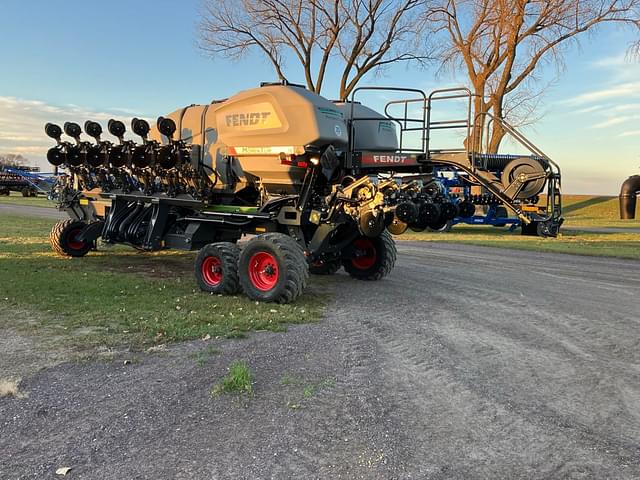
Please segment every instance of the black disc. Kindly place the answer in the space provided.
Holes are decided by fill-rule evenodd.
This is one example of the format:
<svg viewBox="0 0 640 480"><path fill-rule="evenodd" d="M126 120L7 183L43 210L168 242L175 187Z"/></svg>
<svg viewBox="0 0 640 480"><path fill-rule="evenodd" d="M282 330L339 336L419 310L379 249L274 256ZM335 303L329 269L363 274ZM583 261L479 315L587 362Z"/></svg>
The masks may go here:
<svg viewBox="0 0 640 480"><path fill-rule="evenodd" d="M127 162L127 156L122 145L117 145L112 147L109 153L109 161L112 167L119 168L125 166Z"/></svg>
<svg viewBox="0 0 640 480"><path fill-rule="evenodd" d="M420 205L418 221L426 226L429 226L429 224L436 221L440 219L441 215L441 211L439 205L429 202L424 202Z"/></svg>
<svg viewBox="0 0 640 480"><path fill-rule="evenodd" d="M84 155L81 155L80 148L79 146L73 146L68 149L66 157L66 163L71 166L78 166L82 164Z"/></svg>
<svg viewBox="0 0 640 480"><path fill-rule="evenodd" d="M101 152L101 148L100 145L93 145L88 147L87 151L86 160L87 164L92 167L98 167L103 164L104 156Z"/></svg>
<svg viewBox="0 0 640 480"><path fill-rule="evenodd" d="M458 204L459 214L462 218L467 218L473 216L475 213L475 205L469 201L464 200L466 201L463 201Z"/></svg>
<svg viewBox="0 0 640 480"><path fill-rule="evenodd" d="M147 154L147 149L145 145L139 145L134 148L132 155L132 163L135 167L142 168L149 166L151 160L151 156Z"/></svg>
<svg viewBox="0 0 640 480"><path fill-rule="evenodd" d="M409 224L415 222L418 216L419 211L418 207L415 203L411 202L402 202L397 205L395 210L395 214L399 221Z"/></svg>
<svg viewBox="0 0 640 480"><path fill-rule="evenodd" d="M454 219L459 214L459 210L457 206L450 202L444 202L440 204L441 214L445 221Z"/></svg>
<svg viewBox="0 0 640 480"><path fill-rule="evenodd" d="M47 152L46 156L49 163L55 166L59 166L65 163L66 159L66 156L62 149L58 147L51 147Z"/></svg>

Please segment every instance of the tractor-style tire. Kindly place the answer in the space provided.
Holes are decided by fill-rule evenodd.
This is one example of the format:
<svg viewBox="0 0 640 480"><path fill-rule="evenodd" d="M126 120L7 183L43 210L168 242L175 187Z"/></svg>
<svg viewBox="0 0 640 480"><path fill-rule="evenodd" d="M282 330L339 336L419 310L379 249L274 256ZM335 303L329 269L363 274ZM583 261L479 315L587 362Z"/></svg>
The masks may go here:
<svg viewBox="0 0 640 480"><path fill-rule="evenodd" d="M304 292L309 276L309 267L302 248L293 238L281 233L266 233L252 238L245 246L240 254L239 263L239 276L242 289L247 296L253 300L267 302L275 302L283 304L292 302Z"/></svg>
<svg viewBox="0 0 640 480"><path fill-rule="evenodd" d="M0 196L8 196L10 195L10 191L9 188L4 187L0 187Z"/></svg>
<svg viewBox="0 0 640 480"><path fill-rule="evenodd" d="M85 228L87 224L79 220L67 219L62 220L55 224L51 231L49 239L52 249L61 256L82 257L86 255L93 247L93 242L87 242L76 240L77 235Z"/></svg>
<svg viewBox="0 0 640 480"><path fill-rule="evenodd" d="M218 242L207 245L200 250L195 261L195 275L199 288L206 292L231 295L237 293L240 289L238 270L238 264L240 252L240 248L235 244L230 242Z"/></svg>
<svg viewBox="0 0 640 480"><path fill-rule="evenodd" d="M309 272L314 275L333 275L341 268L342 264L340 259L336 260L332 260L322 261L315 262L310 264L309 268Z"/></svg>
<svg viewBox="0 0 640 480"><path fill-rule="evenodd" d="M380 280L390 273L395 264L397 253L395 243L391 235L385 231L380 236L372 238L361 236L355 239L350 250L353 252L351 258L343 258L343 265L348 274L357 279L373 281Z"/></svg>

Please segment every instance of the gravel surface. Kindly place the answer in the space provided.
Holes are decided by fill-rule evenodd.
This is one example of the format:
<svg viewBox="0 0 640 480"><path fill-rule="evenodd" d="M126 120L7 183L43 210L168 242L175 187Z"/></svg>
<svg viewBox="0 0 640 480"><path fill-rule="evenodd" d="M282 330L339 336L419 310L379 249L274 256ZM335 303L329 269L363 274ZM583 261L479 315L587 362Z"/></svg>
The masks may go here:
<svg viewBox="0 0 640 480"><path fill-rule="evenodd" d="M291 327L287 333L256 333L244 340L195 341L170 347L157 353L120 353L110 360L63 363L24 377L21 386L28 398L0 398L0 478L54 478L57 467L72 467L67 478L100 479L355 478L411 479L440 478L640 478L640 262L633 261L444 244L400 242L397 267L386 280L371 283L352 280L343 273L335 276L333 299L323 322ZM256 376L254 397L210 396L210 389L234 359L246 359ZM210 355L211 345L221 351Z"/></svg>
<svg viewBox="0 0 640 480"><path fill-rule="evenodd" d="M57 219L61 219L68 218L68 216L64 211L60 211L56 208L22 205L4 204L0 204L0 214L11 215L21 215Z"/></svg>

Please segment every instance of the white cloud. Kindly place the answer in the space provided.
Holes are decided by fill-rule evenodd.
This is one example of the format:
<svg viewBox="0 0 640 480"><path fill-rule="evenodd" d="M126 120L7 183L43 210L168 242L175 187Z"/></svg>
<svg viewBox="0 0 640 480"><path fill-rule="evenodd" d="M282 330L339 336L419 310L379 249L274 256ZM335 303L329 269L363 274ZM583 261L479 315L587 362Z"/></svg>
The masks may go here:
<svg viewBox="0 0 640 480"><path fill-rule="evenodd" d="M608 105L596 105L584 108L574 111L573 113L580 114L593 113L591 112L602 110L606 108L610 108L610 106Z"/></svg>
<svg viewBox="0 0 640 480"><path fill-rule="evenodd" d="M620 54L613 55L606 57L601 58L590 63L592 67L597 68L616 68L628 65L629 62L625 53L618 53Z"/></svg>
<svg viewBox="0 0 640 480"><path fill-rule="evenodd" d="M577 106L587 104L606 99L631 98L640 98L640 81L619 84L608 88L592 91L578 95L563 102L564 103Z"/></svg>
<svg viewBox="0 0 640 480"><path fill-rule="evenodd" d="M635 61L626 49L610 56L601 58L590 63L591 68L602 71L610 81L617 83L632 82L637 80L640 76L640 63Z"/></svg>
<svg viewBox="0 0 640 480"><path fill-rule="evenodd" d="M612 111L619 112L632 111L637 110L635 111L640 111L640 103L633 103L631 104L625 104L617 105L611 108Z"/></svg>
<svg viewBox="0 0 640 480"><path fill-rule="evenodd" d="M0 153L20 153L45 170L50 168L45 159L47 149L54 145L54 141L46 136L44 132L44 125L48 122L62 124L67 121L73 121L83 125L86 120L100 121L106 133L106 122L111 118L118 118L128 124L134 113L123 108L114 108L109 111L99 111L76 105L53 105L42 101L5 96L0 96ZM109 139L110 135L105 133L104 139Z"/></svg>
<svg viewBox="0 0 640 480"><path fill-rule="evenodd" d="M591 127L592 128L604 128L622 123L624 123L625 119L624 117L615 117L596 124Z"/></svg>
<svg viewBox="0 0 640 480"><path fill-rule="evenodd" d="M631 130L633 131L629 131L623 132L617 136L621 137L640 136L640 130Z"/></svg>
<svg viewBox="0 0 640 480"><path fill-rule="evenodd" d="M627 123L637 123L637 120L640 120L640 115L626 115L621 116L611 116L606 120L594 125L590 128L605 128L622 124Z"/></svg>

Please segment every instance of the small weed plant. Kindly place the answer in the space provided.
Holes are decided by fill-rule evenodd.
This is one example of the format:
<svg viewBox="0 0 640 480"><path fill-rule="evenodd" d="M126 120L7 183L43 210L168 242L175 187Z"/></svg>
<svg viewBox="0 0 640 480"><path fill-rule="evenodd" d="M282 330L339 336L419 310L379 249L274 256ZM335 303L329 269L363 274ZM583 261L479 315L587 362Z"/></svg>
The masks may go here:
<svg viewBox="0 0 640 480"><path fill-rule="evenodd" d="M232 393L253 395L253 376L249 367L245 361L235 361L230 365L228 374L218 383L213 387L211 392L212 396L216 397L224 393Z"/></svg>

